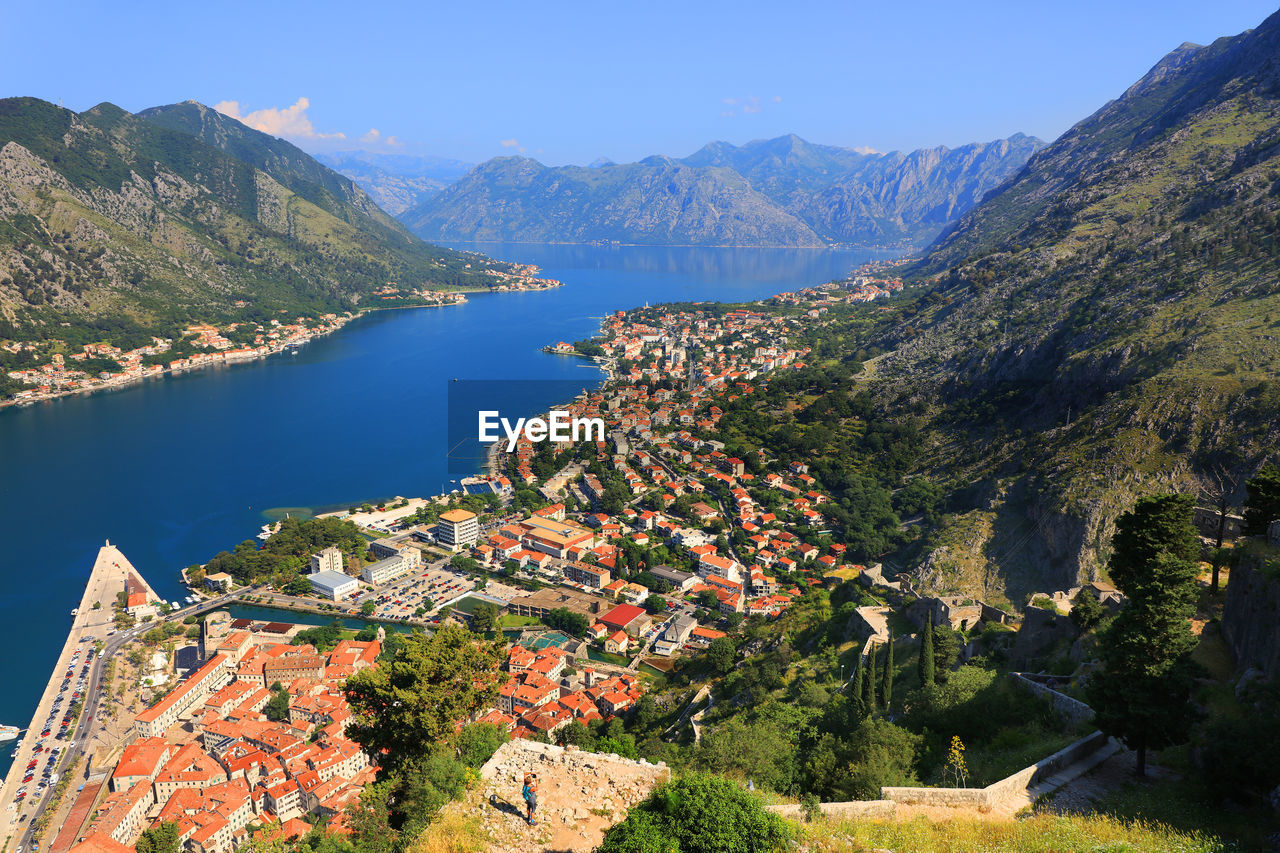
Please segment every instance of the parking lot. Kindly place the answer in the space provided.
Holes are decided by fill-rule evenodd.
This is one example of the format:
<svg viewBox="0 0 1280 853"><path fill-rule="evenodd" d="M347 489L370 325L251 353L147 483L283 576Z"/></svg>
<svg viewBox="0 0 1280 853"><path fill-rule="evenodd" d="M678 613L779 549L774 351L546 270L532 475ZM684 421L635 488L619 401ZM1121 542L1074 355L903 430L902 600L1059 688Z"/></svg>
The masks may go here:
<svg viewBox="0 0 1280 853"><path fill-rule="evenodd" d="M362 594L358 600L361 604L367 601L375 602L376 608L373 615L381 619L403 621L413 618L419 608L425 607L429 612L450 601L474 589L475 581L463 573L451 569L446 561L440 561L424 569ZM425 605L429 599L432 606Z"/></svg>
<svg viewBox="0 0 1280 853"><path fill-rule="evenodd" d="M80 647L74 651L58 691L40 731L30 759L27 764L14 800L21 805L29 795L38 800L57 780L56 768L74 718L72 707L84 697L94 654L93 646L87 644L90 638L85 638Z"/></svg>

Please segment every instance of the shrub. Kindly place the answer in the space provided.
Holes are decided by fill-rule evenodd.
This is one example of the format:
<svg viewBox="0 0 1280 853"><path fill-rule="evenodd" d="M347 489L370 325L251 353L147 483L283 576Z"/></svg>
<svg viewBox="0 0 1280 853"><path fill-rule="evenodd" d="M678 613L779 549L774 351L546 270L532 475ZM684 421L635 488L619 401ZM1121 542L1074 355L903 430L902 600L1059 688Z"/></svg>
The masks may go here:
<svg viewBox="0 0 1280 853"><path fill-rule="evenodd" d="M783 849L788 837L782 819L765 811L759 800L734 783L719 777L694 774L663 785L632 810L626 820L610 829L597 853L761 853Z"/></svg>

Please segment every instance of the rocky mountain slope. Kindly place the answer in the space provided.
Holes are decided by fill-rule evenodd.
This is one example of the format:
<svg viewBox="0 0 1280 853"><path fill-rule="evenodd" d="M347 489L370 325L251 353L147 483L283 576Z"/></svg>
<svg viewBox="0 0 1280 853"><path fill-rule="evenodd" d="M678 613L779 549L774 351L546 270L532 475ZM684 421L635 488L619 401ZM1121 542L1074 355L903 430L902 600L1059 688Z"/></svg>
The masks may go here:
<svg viewBox="0 0 1280 853"><path fill-rule="evenodd" d="M188 322L249 317L263 319L353 308L367 293L392 281L412 288L489 283L487 259L426 245L377 207L363 190L288 143L262 134L193 102L148 110L146 119L105 103L79 114L33 98L0 100L0 339L109 339L115 334L163 333Z"/></svg>
<svg viewBox="0 0 1280 853"><path fill-rule="evenodd" d="M514 740L503 744L481 770L481 784L463 800L445 806L444 813L409 849L415 853L426 853L450 833L452 821L476 822L490 850L509 853L588 853L599 846L607 829L624 819L631 808L646 798L657 784L670 780L670 771L665 765L620 758L616 755L595 753L526 740ZM520 795L526 772L537 772L539 779L537 826L525 823L525 805Z"/></svg>
<svg viewBox="0 0 1280 853"><path fill-rule="evenodd" d="M1280 18L1274 15L1255 30L1205 46L1182 45L1124 93L1033 157L1022 174L958 221L912 273L919 278L938 276L935 291L881 342L890 350L871 369L913 407L927 406L936 442L934 476L951 481L957 518L939 537L919 573L929 585L982 591L1066 588L1103 567L1114 520L1138 495L1167 490L1243 492L1243 483L1280 445L1280 247Z"/></svg>
<svg viewBox="0 0 1280 853"><path fill-rule="evenodd" d="M1043 142L1020 134L990 143L884 154L811 144L793 135L737 147L718 141L681 160L656 155L636 163L549 167L525 157L497 158L484 163L438 195L400 215L415 232L429 239L506 240L546 242L581 242L601 240L654 244L813 246L837 243L876 244L924 243L1015 172Z"/></svg>
<svg viewBox="0 0 1280 853"><path fill-rule="evenodd" d="M338 172L352 179L374 199L383 210L394 216L426 201L466 174L474 165L445 158L390 154L381 154L359 151L349 151L316 155L316 159Z"/></svg>

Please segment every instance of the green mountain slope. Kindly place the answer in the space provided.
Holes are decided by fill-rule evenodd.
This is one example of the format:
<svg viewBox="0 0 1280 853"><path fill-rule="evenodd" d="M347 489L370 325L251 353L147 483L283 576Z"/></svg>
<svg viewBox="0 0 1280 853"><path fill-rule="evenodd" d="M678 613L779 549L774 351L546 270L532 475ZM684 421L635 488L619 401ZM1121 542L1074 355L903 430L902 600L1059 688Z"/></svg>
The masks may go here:
<svg viewBox="0 0 1280 853"><path fill-rule="evenodd" d="M1020 168L1042 142L1019 134L1008 139L954 149L939 148L883 154L811 144L793 135L737 147L719 141L682 160L656 156L631 164L606 163L593 167L548 167L528 158L497 158L481 165L440 194L400 215L417 233L429 238L565 241L614 240L639 243L814 246L835 243L924 243Z"/></svg>
<svg viewBox="0 0 1280 853"><path fill-rule="evenodd" d="M935 446L934 475L950 480L959 520L939 537L918 573L931 585L1024 594L1032 589L1064 588L1104 566L1113 519L1139 495L1164 490L1235 491L1280 445L1280 256L1280 18L1273 16L1255 30L1202 47L1182 45L1126 92L1032 158L1024 172L944 234L914 273L939 277L936 290L881 342L893 351L872 363L873 372L915 405L928 400Z"/></svg>
<svg viewBox="0 0 1280 853"><path fill-rule="evenodd" d="M489 284L485 267L506 267L473 255L425 245L379 209L362 190L293 147L190 103L151 111L151 122L106 103L80 114L31 98L0 100L0 339L38 340L169 332L186 322L320 313L355 308L366 294L392 281L412 289Z"/></svg>

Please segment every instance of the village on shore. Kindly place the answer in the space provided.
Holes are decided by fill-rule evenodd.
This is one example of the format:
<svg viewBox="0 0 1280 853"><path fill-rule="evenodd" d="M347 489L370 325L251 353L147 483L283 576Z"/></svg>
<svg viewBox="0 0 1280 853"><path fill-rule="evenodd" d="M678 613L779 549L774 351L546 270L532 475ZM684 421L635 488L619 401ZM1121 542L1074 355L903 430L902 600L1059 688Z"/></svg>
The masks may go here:
<svg viewBox="0 0 1280 853"><path fill-rule="evenodd" d="M148 344L127 350L107 343L82 344L77 350L60 341L2 343L0 347L11 354L35 354L41 363L7 372L8 377L29 386L15 392L10 399L0 398L0 406L23 405L70 395L123 387L147 379L199 369L240 363L296 350L313 339L337 331L364 311L404 307L439 307L462 304L476 288L444 291L402 287L390 282L376 290L361 311L323 314L316 318L298 317L291 321L273 319L266 323L234 322L222 325L194 324L183 329L178 339L154 336ZM539 277L539 267L513 263L510 270L485 269L494 281L484 292L507 292L550 289L564 285L558 280Z"/></svg>

